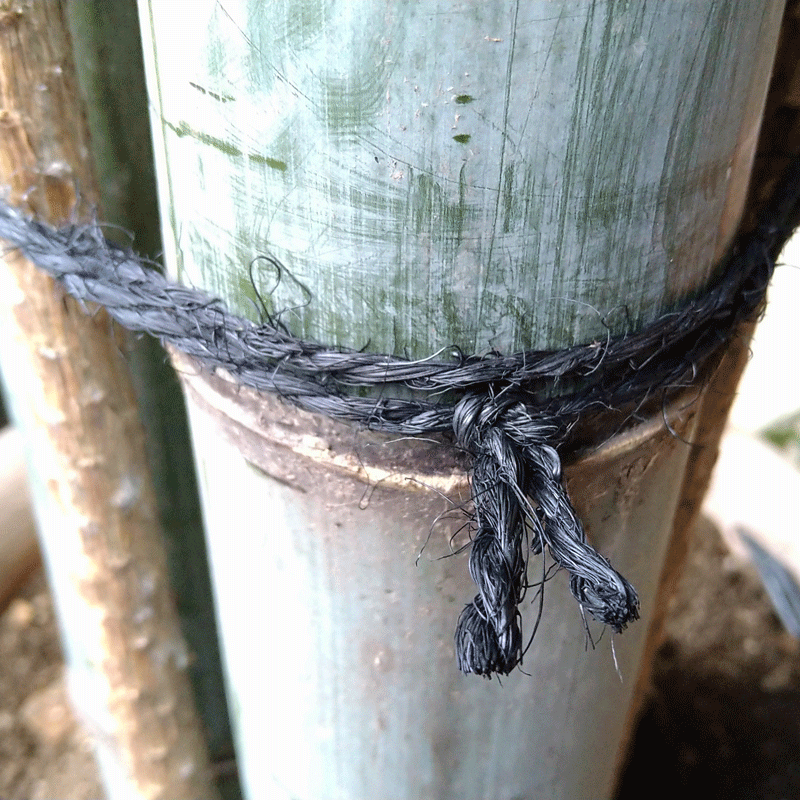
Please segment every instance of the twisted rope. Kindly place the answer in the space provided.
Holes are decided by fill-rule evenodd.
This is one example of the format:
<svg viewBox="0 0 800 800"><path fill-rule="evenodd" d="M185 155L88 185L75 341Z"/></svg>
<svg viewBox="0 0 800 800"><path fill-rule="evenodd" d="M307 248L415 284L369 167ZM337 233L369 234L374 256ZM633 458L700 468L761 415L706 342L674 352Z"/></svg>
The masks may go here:
<svg viewBox="0 0 800 800"><path fill-rule="evenodd" d="M259 324L228 312L223 303L201 291L171 282L134 253L105 240L99 225L69 225L56 229L32 219L0 200L0 236L55 278L80 302L100 304L123 327L155 336L212 368L222 367L250 388L275 393L306 411L396 434L452 433L457 443L472 454L473 539L468 568L479 592L459 617L456 634L457 660L462 671L481 675L506 674L519 665L524 652L519 608L528 587L528 557L547 551L570 575L570 590L583 610L618 633L638 617L639 602L634 588L590 545L564 489L558 447L575 421L599 409L622 408L697 381L703 364L726 344L742 321L751 318L760 307L779 252L800 219L800 160L793 162L754 231L736 241L720 268L716 282L706 292L636 333L563 350L465 356L455 351L450 361L434 357L415 360L326 346L297 338L273 318ZM410 387L420 399L355 397L352 389L395 385ZM440 396L452 392L462 396L454 404L441 401ZM576 385L579 390L557 395L557 388Z"/></svg>
<svg viewBox="0 0 800 800"><path fill-rule="evenodd" d="M461 671L484 675L507 674L522 660L523 648L519 610L527 585L527 553L539 554L546 546L554 560L571 575L570 590L583 609L618 633L638 617L639 603L635 590L586 540L586 535L563 488L561 462L556 450L547 443L555 427L533 416L518 395L497 397L468 394L454 407L453 428L458 443L474 455L471 484L476 529L472 543L469 562L470 573L478 588L478 594L460 615L456 631L457 654Z"/></svg>

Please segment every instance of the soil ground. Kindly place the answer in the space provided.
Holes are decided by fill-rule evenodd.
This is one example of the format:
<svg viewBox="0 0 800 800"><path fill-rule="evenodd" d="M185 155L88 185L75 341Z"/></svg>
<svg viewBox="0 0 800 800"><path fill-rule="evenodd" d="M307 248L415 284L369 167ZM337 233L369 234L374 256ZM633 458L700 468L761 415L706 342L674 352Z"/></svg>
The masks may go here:
<svg viewBox="0 0 800 800"><path fill-rule="evenodd" d="M795 800L800 797L800 644L782 629L753 569L734 560L709 522L701 521L693 533L692 547L679 591L673 600L666 638L659 650L649 693L616 800L658 796L735 800ZM93 763L88 735L70 713L62 682L62 663L50 597L42 574L36 574L0 616L0 799L5 800L96 800L103 796Z"/></svg>
<svg viewBox="0 0 800 800"><path fill-rule="evenodd" d="M654 796L734 800L797 800L800 796L800 643L783 630L753 568L734 559L711 524L703 518L693 532L691 550L677 595L672 601L666 639L658 651L651 685L616 800L631 800Z"/></svg>

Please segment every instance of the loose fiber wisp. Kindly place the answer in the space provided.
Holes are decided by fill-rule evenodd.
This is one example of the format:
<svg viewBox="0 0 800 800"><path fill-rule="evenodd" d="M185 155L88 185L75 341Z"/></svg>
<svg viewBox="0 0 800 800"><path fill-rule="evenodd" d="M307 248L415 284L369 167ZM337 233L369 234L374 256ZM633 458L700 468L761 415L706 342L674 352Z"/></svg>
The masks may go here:
<svg viewBox="0 0 800 800"><path fill-rule="evenodd" d="M520 608L529 585L528 560L546 550L570 576L570 590L584 612L618 632L638 617L639 603L635 590L590 543L564 489L559 451L570 427L600 410L634 407L700 380L702 368L735 334L738 324L753 317L760 307L779 252L800 219L800 160L791 164L754 230L736 240L720 268L716 282L704 293L633 334L560 350L413 360L329 346L296 338L280 323L268 318L260 324L229 313L220 300L170 281L136 254L107 241L97 225L70 225L55 229L0 201L0 237L57 280L79 301L101 304L124 328L153 335L212 368L223 367L244 385L277 395L301 408L377 430L404 435L446 434L471 455L472 539L468 566L478 592L459 617L455 637L460 670L486 676L507 674L520 663L525 649ZM412 387L416 399L391 398L391 386ZM578 391L541 400L553 386L580 386ZM381 387L379 398L355 396L354 389Z"/></svg>

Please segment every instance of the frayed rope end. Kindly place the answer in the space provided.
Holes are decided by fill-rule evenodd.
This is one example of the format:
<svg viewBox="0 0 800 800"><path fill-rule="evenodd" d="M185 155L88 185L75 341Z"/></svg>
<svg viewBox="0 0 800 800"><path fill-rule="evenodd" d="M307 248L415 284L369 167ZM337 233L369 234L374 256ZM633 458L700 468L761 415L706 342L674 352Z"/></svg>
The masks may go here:
<svg viewBox="0 0 800 800"><path fill-rule="evenodd" d="M521 663L524 654L520 609L527 587L527 567L530 554L542 553L545 545L556 562L570 573L570 590L583 610L618 633L639 616L639 601L635 589L589 543L564 489L560 458L546 442L554 426L533 417L519 397L468 394L457 404L452 420L457 442L474 455L471 484L476 529L468 567L479 592L459 617L454 639L460 671L490 677L494 674L506 675Z"/></svg>

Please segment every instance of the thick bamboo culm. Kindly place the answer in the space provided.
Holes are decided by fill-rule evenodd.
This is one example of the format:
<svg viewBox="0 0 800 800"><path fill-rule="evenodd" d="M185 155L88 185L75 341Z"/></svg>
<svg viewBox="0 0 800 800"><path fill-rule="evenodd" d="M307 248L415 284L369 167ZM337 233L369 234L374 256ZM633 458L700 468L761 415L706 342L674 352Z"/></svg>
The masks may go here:
<svg viewBox="0 0 800 800"><path fill-rule="evenodd" d="M172 601L141 425L127 363L123 355L124 337L102 312L90 314L12 250L0 270L0 312L4 334L0 355L11 411L25 441L32 493L44 556L60 622L67 667L67 682L78 712L95 733L98 759L110 799L215 798L205 746L186 671L189 658ZM62 3L0 2L0 89L3 137L0 141L0 180L12 201L56 225L74 219L97 201L97 191Z"/></svg>
<svg viewBox="0 0 800 800"><path fill-rule="evenodd" d="M167 556L170 586L180 618L182 632L191 653L189 674L220 787L225 799L238 797L234 770L230 770L233 748L220 664L213 603L189 433L180 385L163 349L150 337L130 336L126 349L146 437L146 442ZM102 15L94 4L69 0L64 7L70 31L77 77L85 107L93 161L98 177L98 195L108 233L113 233L116 226L131 238L138 253L156 259L162 252L146 88L144 79L137 9L134 0L104 0Z"/></svg>
<svg viewBox="0 0 800 800"><path fill-rule="evenodd" d="M414 3L332 2L204 4L191 18L166 0L140 0L167 264L176 278L206 288L243 314L258 315L257 290L295 333L329 343L419 357L455 345L467 353L565 347L645 324L706 283L740 220L784 3L780 2L625 3L501 2L472 6L438 0ZM676 510L680 504L689 452L655 420L575 465L567 477L592 540L639 588L644 619L614 642L621 682L607 640L587 654L583 626L559 575L548 586L546 615L521 671L494 683L456 674L451 627L472 592L464 558L440 559L458 522L429 527L450 505L430 486L462 503L467 479L448 467L447 453L406 449L401 462L388 444L250 395L179 360L187 388L240 770L248 798L387 800L607 797ZM698 425L698 404L669 421L690 442ZM268 252L285 264L282 281L256 261Z"/></svg>

